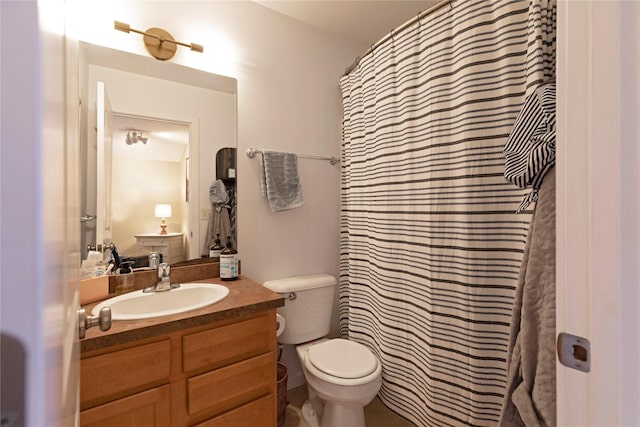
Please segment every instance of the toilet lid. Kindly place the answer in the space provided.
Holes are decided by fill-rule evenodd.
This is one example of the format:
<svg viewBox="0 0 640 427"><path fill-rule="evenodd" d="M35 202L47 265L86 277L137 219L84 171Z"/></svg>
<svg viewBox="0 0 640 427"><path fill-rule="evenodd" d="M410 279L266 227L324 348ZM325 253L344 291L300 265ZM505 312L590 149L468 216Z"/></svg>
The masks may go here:
<svg viewBox="0 0 640 427"><path fill-rule="evenodd" d="M366 347L358 343L342 339L332 339L310 347L308 354L309 361L318 369L327 374L337 377L351 379L364 377L374 372L378 365L378 361L374 354Z"/></svg>

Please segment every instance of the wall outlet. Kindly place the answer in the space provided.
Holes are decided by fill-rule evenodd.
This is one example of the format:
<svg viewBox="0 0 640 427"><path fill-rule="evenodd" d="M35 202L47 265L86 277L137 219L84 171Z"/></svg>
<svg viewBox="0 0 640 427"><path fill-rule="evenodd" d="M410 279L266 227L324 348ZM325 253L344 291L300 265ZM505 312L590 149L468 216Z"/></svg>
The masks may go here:
<svg viewBox="0 0 640 427"><path fill-rule="evenodd" d="M210 209L202 208L200 211L200 219L203 220L208 220L210 215L211 210Z"/></svg>

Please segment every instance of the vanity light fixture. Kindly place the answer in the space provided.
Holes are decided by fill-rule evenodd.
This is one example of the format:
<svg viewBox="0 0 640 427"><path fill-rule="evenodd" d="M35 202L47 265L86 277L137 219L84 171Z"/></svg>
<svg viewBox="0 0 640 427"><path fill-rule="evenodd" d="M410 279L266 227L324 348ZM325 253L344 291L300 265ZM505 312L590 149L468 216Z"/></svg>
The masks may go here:
<svg viewBox="0 0 640 427"><path fill-rule="evenodd" d="M159 234L167 234L166 230L167 226L165 219L172 217L172 209L170 204L156 204L155 207L154 216L157 218L162 218L160 226L161 230Z"/></svg>
<svg viewBox="0 0 640 427"><path fill-rule="evenodd" d="M114 29L128 33L132 32L142 34L146 50L155 58L159 60L167 60L173 57L177 49L177 45L188 47L193 51L203 53L203 46L195 43L187 44L175 40L172 35L165 30L155 27L150 28L145 31L142 31L131 28L130 25L119 21L114 21Z"/></svg>
<svg viewBox="0 0 640 427"><path fill-rule="evenodd" d="M136 143L141 142L146 145L148 138L143 136L141 131L138 131L134 130L132 131L128 131L126 136L125 141L127 145L131 145Z"/></svg>

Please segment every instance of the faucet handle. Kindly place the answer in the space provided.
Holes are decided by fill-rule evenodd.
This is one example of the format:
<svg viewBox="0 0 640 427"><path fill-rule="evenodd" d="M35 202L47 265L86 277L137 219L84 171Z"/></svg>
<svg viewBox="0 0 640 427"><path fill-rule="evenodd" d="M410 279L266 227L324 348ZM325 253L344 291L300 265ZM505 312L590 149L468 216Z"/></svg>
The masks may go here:
<svg viewBox="0 0 640 427"><path fill-rule="evenodd" d="M158 277L161 278L168 278L170 274L170 265L166 263L160 263L158 267Z"/></svg>

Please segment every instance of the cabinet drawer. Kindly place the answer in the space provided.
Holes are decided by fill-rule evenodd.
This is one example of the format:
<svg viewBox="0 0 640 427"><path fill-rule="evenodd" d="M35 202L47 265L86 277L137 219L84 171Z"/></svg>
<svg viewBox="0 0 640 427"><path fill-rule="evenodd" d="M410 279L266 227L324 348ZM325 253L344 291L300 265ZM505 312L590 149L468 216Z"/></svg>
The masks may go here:
<svg viewBox="0 0 640 427"><path fill-rule="evenodd" d="M259 317L197 333L183 336L183 370L187 372L205 368L216 368L263 353L270 351L271 334L269 316L265 315Z"/></svg>
<svg viewBox="0 0 640 427"><path fill-rule="evenodd" d="M254 426L271 427L276 425L276 417L275 408L276 404L273 396L269 395L256 400L204 422L196 425L195 427L239 427Z"/></svg>
<svg viewBox="0 0 640 427"><path fill-rule="evenodd" d="M155 246L168 247L170 242L169 238L138 238L137 241L140 246Z"/></svg>
<svg viewBox="0 0 640 427"><path fill-rule="evenodd" d="M275 357L273 353L268 353L237 363L191 378L187 380L188 412L190 416L204 410L212 410L217 413L221 413L239 406L263 396L270 394L276 379Z"/></svg>
<svg viewBox="0 0 640 427"><path fill-rule="evenodd" d="M158 385L168 381L170 372L170 339L157 342L81 360L81 404L82 410L96 400L109 397L117 397L121 394L128 391L134 392L139 391L147 387Z"/></svg>
<svg viewBox="0 0 640 427"><path fill-rule="evenodd" d="M170 385L165 385L99 406L80 413L80 427L156 427L161 426L170 427Z"/></svg>

